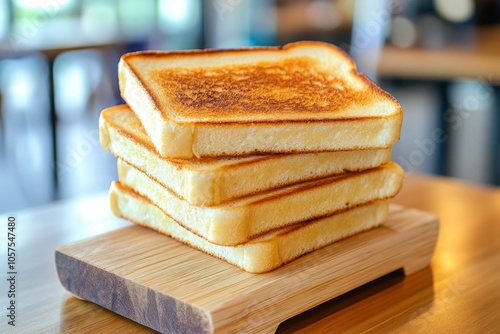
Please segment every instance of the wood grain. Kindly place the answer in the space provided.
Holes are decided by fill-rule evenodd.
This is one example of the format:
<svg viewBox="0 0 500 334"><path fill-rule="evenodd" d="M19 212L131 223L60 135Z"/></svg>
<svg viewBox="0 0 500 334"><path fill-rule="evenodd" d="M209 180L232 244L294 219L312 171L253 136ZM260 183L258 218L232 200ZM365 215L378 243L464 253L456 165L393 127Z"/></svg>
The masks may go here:
<svg viewBox="0 0 500 334"><path fill-rule="evenodd" d="M61 282L66 289L76 295L161 332L188 333L274 332L282 321L296 315L377 278L401 268L407 276L428 267L436 243L439 223L434 215L393 205L389 220L382 226L336 243L307 255L273 272L257 275L247 273L227 263L179 243L174 240L139 226L131 226L83 241L60 247L56 252L56 265Z"/></svg>
<svg viewBox="0 0 500 334"><path fill-rule="evenodd" d="M392 202L434 213L440 218L440 230L436 249L430 267L406 277L397 272L371 282L298 315L280 325L277 333L442 333L496 333L500 327L500 280L499 260L500 248L500 189L464 182L457 179L413 174L406 178L402 190ZM19 318L15 329L1 322L0 332L39 333L151 333L155 331L90 302L79 300L66 291L58 280L54 260L54 251L58 246L121 228L131 224L112 215L109 210L107 192L97 196L16 212L18 222L19 284L18 304ZM0 306L6 305L6 294L0 294ZM6 248L0 247L0 258L6 259ZM0 240L5 240L6 230L0 228Z"/></svg>

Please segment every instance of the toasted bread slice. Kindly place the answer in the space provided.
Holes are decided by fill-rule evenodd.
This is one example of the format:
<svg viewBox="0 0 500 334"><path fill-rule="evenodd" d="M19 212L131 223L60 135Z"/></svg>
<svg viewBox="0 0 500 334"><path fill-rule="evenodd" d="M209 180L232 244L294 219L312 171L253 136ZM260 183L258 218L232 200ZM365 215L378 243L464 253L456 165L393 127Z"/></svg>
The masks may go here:
<svg viewBox="0 0 500 334"><path fill-rule="evenodd" d="M238 246L222 246L211 243L205 239L198 236L178 224L162 211L144 197L118 182L113 182L110 189L110 203L112 211L118 216L167 235L181 242L240 267L244 270L253 273L264 273L277 268L305 254L352 235L378 226L387 219L389 210L388 201L376 201L341 212L331 216L294 225L269 232Z"/></svg>
<svg viewBox="0 0 500 334"><path fill-rule="evenodd" d="M362 74L356 72L355 64L344 52L330 44L318 42L297 42L280 47L265 47L234 50L200 50L173 52L147 51L124 54L119 63L119 82L121 93L127 103L138 116L160 155L172 158L181 158L249 155L255 153L283 153L388 148L399 139L403 110L394 98L382 90Z"/></svg>
<svg viewBox="0 0 500 334"><path fill-rule="evenodd" d="M403 171L398 165L392 162L370 170L356 173L349 173L301 183L254 195L213 207L201 207L192 205L177 196L142 172L118 159L118 173L120 182L145 197L161 209L169 216L187 229L213 243L224 245L235 245L243 243L258 235L274 229L300 222L332 214L336 212L375 200L384 199L394 196L399 190L402 184L403 176Z"/></svg>
<svg viewBox="0 0 500 334"><path fill-rule="evenodd" d="M137 117L126 105L109 108L103 111L100 118L100 139L103 147L121 159L150 176L182 198L194 205L210 206L223 203L233 199L295 183L350 171L358 171L373 168L388 162L391 155L391 149L329 152L280 155L254 156L235 158L207 158L183 160L179 159L167 159L159 156Z"/></svg>

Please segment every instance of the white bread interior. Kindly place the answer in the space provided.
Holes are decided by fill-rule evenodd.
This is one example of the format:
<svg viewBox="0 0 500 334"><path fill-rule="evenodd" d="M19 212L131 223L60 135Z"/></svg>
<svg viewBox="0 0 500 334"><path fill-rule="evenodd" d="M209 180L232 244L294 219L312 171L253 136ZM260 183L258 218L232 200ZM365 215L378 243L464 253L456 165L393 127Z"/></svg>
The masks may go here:
<svg viewBox="0 0 500 334"><path fill-rule="evenodd" d="M195 206L178 197L149 176L118 159L118 172L120 182L148 199L181 225L211 242L222 245L235 245L243 243L258 235L273 229L279 228L296 223L328 215L375 200L391 198L399 191L403 181L403 170L396 163L390 162L382 166L365 171L354 173L349 173L301 183L257 194L212 207L203 207Z"/></svg>
<svg viewBox="0 0 500 334"><path fill-rule="evenodd" d="M110 205L112 210L116 215L169 236L183 243L235 265L250 273L264 273L277 268L303 255L339 240L378 226L387 219L389 208L388 201L376 201L331 215L327 217L293 225L267 233L237 246L224 246L213 244L186 229L178 224L157 207L145 198L117 182L113 182L110 188Z"/></svg>
<svg viewBox="0 0 500 334"><path fill-rule="evenodd" d="M141 121L160 155L171 158L181 158L249 155L255 153L287 153L388 148L399 139L403 111L397 101L356 70L354 62L344 53L330 44L315 42L297 42L278 48L260 48L232 51L144 52L131 53L123 56L119 64L119 83L122 96ZM218 77L216 89L231 97L236 84L236 92L249 86L248 80L255 80L244 76L238 80L238 70L242 65L266 72L270 62L276 69L286 61L300 63L306 61L308 66L294 66L295 72L291 70L264 74L270 79L282 83L281 87L265 82L257 85L257 89L249 92L244 98L246 104L238 104L241 99L233 99L236 106L224 109L219 105L228 99L216 100L212 103L196 104L196 100L204 96L202 91L211 87L190 87L188 82L195 72L208 76L212 74ZM190 93L197 108L192 108L176 100L179 95ZM184 75L184 79L180 79L180 86L167 82L171 70L177 75ZM329 89L341 93L339 99L328 101ZM312 82L304 82L303 77L317 78ZM299 89L312 89L306 94L300 94ZM297 79L287 86L289 78ZM260 95L266 95L268 103L264 101ZM245 110L248 105L253 106L249 111ZM197 86L203 80L196 80ZM342 99L342 94L350 96Z"/></svg>
<svg viewBox="0 0 500 334"><path fill-rule="evenodd" d="M120 159L149 175L170 190L193 205L212 206L245 196L291 184L346 172L359 171L376 167L386 163L390 160L391 148L372 150L346 151L241 157L237 158L168 159L160 157L137 117L125 104L103 110L100 119L100 139L102 146Z"/></svg>

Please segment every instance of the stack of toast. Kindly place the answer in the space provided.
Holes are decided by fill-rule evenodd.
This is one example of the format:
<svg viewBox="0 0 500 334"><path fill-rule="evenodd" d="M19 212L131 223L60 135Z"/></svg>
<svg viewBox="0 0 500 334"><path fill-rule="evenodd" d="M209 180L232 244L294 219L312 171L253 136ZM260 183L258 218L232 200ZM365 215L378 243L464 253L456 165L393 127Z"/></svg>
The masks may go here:
<svg viewBox="0 0 500 334"><path fill-rule="evenodd" d="M119 62L119 83L122 96L127 104L104 109L100 119L100 138L102 146L117 157L119 181L113 182L110 189L111 208L116 215L163 233L184 243L254 273L263 273L277 268L304 254L381 224L388 216L388 199L396 194L402 185L403 170L390 159L392 146L399 138L403 112L397 101L356 70L354 62L344 53L332 45L318 42L297 42L280 47L267 47L230 50L201 50L174 52L143 51L124 55Z"/></svg>

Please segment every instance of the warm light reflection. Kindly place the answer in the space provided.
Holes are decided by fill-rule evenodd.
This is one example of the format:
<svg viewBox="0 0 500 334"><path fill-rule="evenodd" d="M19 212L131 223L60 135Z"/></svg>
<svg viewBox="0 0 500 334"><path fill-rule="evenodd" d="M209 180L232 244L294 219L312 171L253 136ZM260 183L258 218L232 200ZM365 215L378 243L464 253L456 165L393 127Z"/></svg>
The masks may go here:
<svg viewBox="0 0 500 334"><path fill-rule="evenodd" d="M434 260L433 258L434 263L438 263L441 268L447 271L451 271L455 269L457 266L457 259L456 255L451 252L448 252L444 251L435 255Z"/></svg>
<svg viewBox="0 0 500 334"><path fill-rule="evenodd" d="M460 267L471 261L470 254L474 254L474 248L477 247L477 240L481 239L487 242L483 231L475 229L475 221L464 221L463 217L477 217L477 207L464 205L463 198L458 195L455 197L449 197L449 190L443 189L437 189L432 193L432 198L428 198L429 201L436 200L437 206L431 211L439 213L440 221L447 220L441 223L436 251L433 260L433 267L438 278L439 277L454 272ZM448 200L439 200L444 198ZM460 225L454 225L455 223Z"/></svg>

